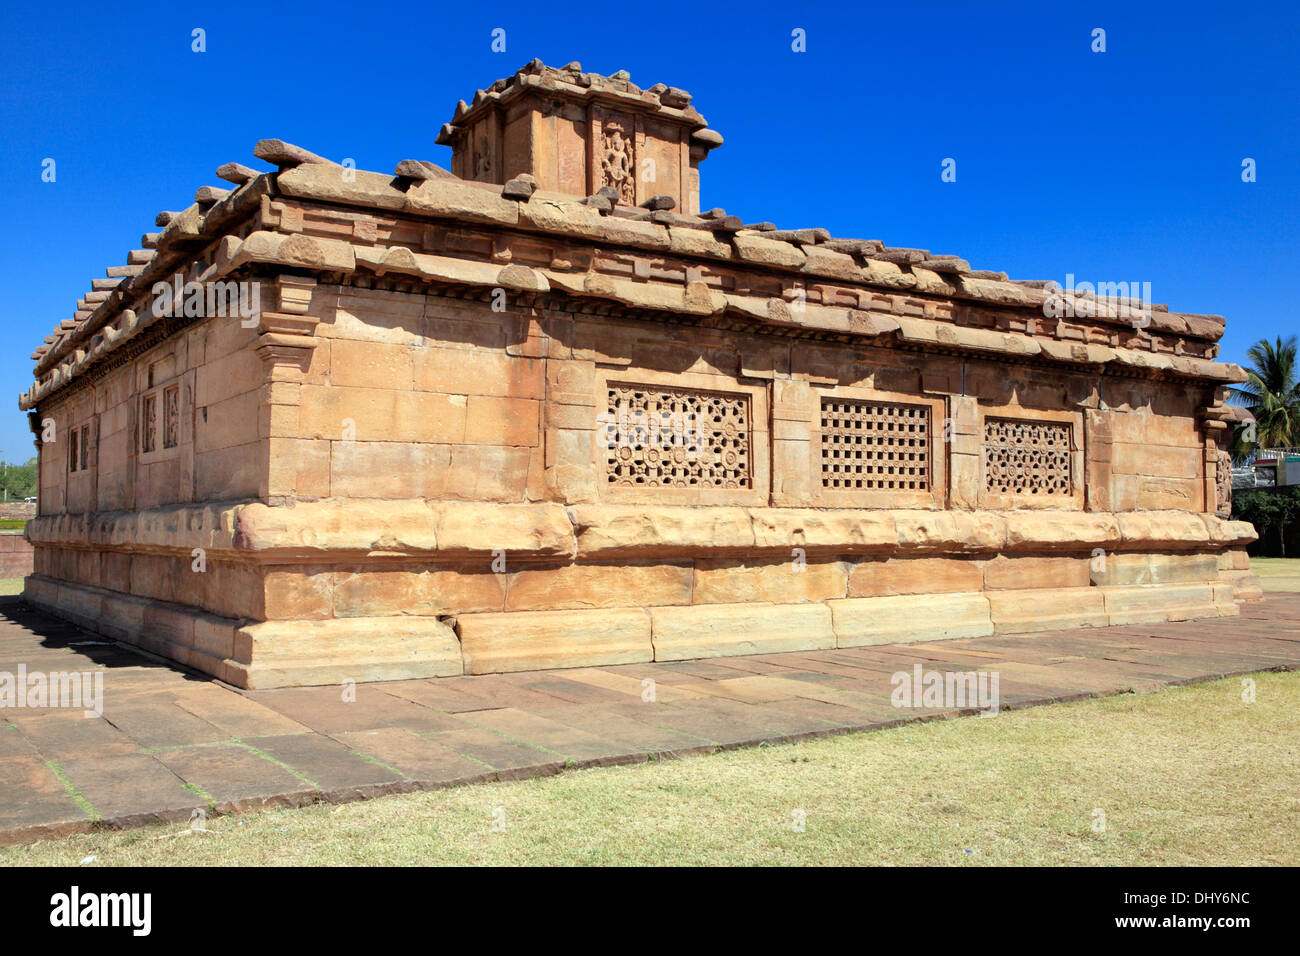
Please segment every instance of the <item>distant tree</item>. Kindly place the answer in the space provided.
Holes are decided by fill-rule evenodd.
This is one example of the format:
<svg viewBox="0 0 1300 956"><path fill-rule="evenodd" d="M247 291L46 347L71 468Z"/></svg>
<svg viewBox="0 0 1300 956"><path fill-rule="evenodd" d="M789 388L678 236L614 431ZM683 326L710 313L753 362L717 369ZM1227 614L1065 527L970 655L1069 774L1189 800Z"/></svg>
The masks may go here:
<svg viewBox="0 0 1300 956"><path fill-rule="evenodd" d="M9 501L19 500L36 494L37 478L36 458L32 458L23 464L7 463L0 464L0 498L6 493Z"/></svg>
<svg viewBox="0 0 1300 956"><path fill-rule="evenodd" d="M1276 489L1262 489L1240 492L1233 497L1233 518L1250 522L1255 528L1262 542L1270 535L1276 534L1280 556L1286 557L1286 529L1300 520L1300 485Z"/></svg>
<svg viewBox="0 0 1300 956"><path fill-rule="evenodd" d="M1266 339L1259 340L1247 350L1248 365L1247 369L1248 381L1229 390L1231 400L1249 409L1255 420L1253 448L1242 436L1243 429L1238 429L1231 450L1235 458L1243 458L1255 449L1300 445L1300 380L1297 376L1297 338L1293 335L1283 339L1279 335L1272 344Z"/></svg>

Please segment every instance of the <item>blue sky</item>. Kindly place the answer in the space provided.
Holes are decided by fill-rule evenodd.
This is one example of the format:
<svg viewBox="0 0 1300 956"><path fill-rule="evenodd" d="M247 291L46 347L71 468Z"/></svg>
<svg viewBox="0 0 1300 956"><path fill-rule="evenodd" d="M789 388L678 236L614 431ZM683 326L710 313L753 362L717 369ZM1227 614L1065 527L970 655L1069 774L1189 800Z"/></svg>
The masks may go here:
<svg viewBox="0 0 1300 956"><path fill-rule="evenodd" d="M1251 341L1297 331L1291 304L1297 277L1300 129L1299 5L1293 2L1179 3L1066 2L873 4L447 4L153 4L13 4L0 37L0 255L6 347L0 354L0 457L22 461L34 452L16 396L30 384L31 351L109 265L122 264L160 210L184 208L224 161L263 167L251 155L256 140L275 136L364 169L388 171L404 157L449 164L449 151L433 142L457 102L536 57L557 67L573 60L605 74L624 68L640 86L661 82L684 88L726 142L702 166L702 204L787 228L825 226L835 234L953 253L1012 277L1151 282L1153 298L1177 310L1227 315L1222 358L1239 361ZM1240 164L1248 156L1257 162L1257 182L1242 183ZM191 29L206 30L207 52L191 52ZM941 161L956 159L957 182L941 182ZM1106 29L1106 53L1091 52L1092 30ZM491 52L491 32L506 30L506 53ZM40 181L45 157L57 161L55 183ZM806 30L807 52L791 51L793 29Z"/></svg>

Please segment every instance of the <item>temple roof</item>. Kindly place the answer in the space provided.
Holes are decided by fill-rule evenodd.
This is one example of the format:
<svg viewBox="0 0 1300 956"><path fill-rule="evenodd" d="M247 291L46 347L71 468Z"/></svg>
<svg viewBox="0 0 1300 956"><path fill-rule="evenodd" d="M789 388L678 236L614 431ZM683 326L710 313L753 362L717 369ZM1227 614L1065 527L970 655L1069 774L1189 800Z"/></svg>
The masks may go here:
<svg viewBox="0 0 1300 956"><path fill-rule="evenodd" d="M717 207L696 215L679 212L672 196L657 195L631 206L608 186L584 197L540 189L535 178L523 173L501 184L463 179L429 161L402 159L391 174L348 169L283 140L257 142L253 155L276 169L262 172L232 161L215 172L232 187L202 186L185 210L161 212L122 266L109 266L33 353L37 383L19 401L27 410L156 322L148 307L151 288L179 271L200 282L221 279L250 263L335 274L405 275L440 282L564 293L693 316L734 316L778 327L852 337L892 336L910 343L1142 372L1160 372L1222 384L1246 380L1239 366L1212 361L1226 321L1220 316L1170 312L1166 306L1146 303L1142 322L1134 323L1129 301L1055 288L1048 280L1011 280L1004 272L974 268L962 256L886 245L882 240L836 237L824 228L781 228L770 222L745 222ZM335 239L262 229L238 236L235 231L274 199L317 202L393 215L551 236L573 242L765 272L782 278L784 296L766 296L722 289L689 277L675 282L563 268L558 262L542 269L464 257L448 249L433 255L353 237ZM686 92L662 85L641 91L622 72L606 77L581 72L576 63L557 71L535 61L459 107L443 138L488 105L532 84L630 98L648 109L678 113L695 137L717 146ZM978 328L936 318L928 304L937 299L1024 313L1024 330ZM808 285L851 289L857 300L813 301L793 307L790 292ZM1040 328L1048 300L1068 306L1070 321ZM909 295L909 307L887 315L874 292Z"/></svg>

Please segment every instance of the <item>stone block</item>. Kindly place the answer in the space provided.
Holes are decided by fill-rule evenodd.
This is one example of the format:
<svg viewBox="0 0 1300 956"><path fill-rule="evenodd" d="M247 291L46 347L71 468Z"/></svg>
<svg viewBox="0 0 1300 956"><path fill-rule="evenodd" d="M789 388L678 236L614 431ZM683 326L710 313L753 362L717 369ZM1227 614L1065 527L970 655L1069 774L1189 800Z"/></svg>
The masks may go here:
<svg viewBox="0 0 1300 956"><path fill-rule="evenodd" d="M829 649L836 645L830 609L824 604L783 604L751 603L702 605L687 607L659 607L650 609L654 639L654 661L686 660L721 656Z"/></svg>
<svg viewBox="0 0 1300 956"><path fill-rule="evenodd" d="M576 505L568 509L576 531L578 555L583 558L606 558L615 556L670 557L701 551L748 549L753 547L755 540L749 514L745 509L725 506L696 508L675 506Z"/></svg>
<svg viewBox="0 0 1300 956"><path fill-rule="evenodd" d="M1038 588L1023 590L992 591L987 594L995 633L1019 633L1087 627L1105 627L1110 622L1101 590L1084 585L1076 587Z"/></svg>
<svg viewBox="0 0 1300 956"><path fill-rule="evenodd" d="M984 561L976 558L958 557L885 557L860 560L852 566L849 577L847 597L853 598L911 594L979 591L984 585Z"/></svg>
<svg viewBox="0 0 1300 956"><path fill-rule="evenodd" d="M455 445L450 448L450 460L444 473L439 476L438 495L490 502L519 502L525 499L534 448L526 447L506 447L494 445Z"/></svg>
<svg viewBox="0 0 1300 956"><path fill-rule="evenodd" d="M531 556L573 556L575 548L573 527L563 507L550 503L522 505L492 505L476 502L443 501L429 505L436 517L437 540L440 553L453 554L470 552L490 555L496 552L525 553Z"/></svg>
<svg viewBox="0 0 1300 956"><path fill-rule="evenodd" d="M778 561L756 561L745 559L696 559L691 603L698 604L760 602L777 604L822 601L846 596L848 575L845 563L838 561L809 561L805 555ZM646 604L686 603L676 602L645 601Z"/></svg>
<svg viewBox="0 0 1300 956"><path fill-rule="evenodd" d="M336 339L331 344L330 386L409 390L413 387L413 370L417 355L423 354L423 350L418 350L410 344Z"/></svg>
<svg viewBox="0 0 1300 956"><path fill-rule="evenodd" d="M460 613L500 611L504 608L507 574L492 571L490 559L483 559L480 563L449 568L390 569L384 565L333 572L333 609L336 617L399 616L409 615L430 617Z"/></svg>
<svg viewBox="0 0 1300 956"><path fill-rule="evenodd" d="M467 399L468 407L463 441L467 444L497 446L537 446L540 442L540 403L536 400L493 396L470 395Z"/></svg>
<svg viewBox="0 0 1300 956"><path fill-rule="evenodd" d="M1177 511L1122 513L1115 515L1125 548L1157 547L1176 548L1182 547L1191 548L1204 544L1210 539L1206 526L1197 514Z"/></svg>
<svg viewBox="0 0 1300 956"><path fill-rule="evenodd" d="M993 632L988 599L983 593L929 594L922 598L911 596L892 596L852 598L827 602L832 614L837 647L847 647L896 643L907 643L986 636Z"/></svg>
<svg viewBox="0 0 1300 956"><path fill-rule="evenodd" d="M753 508L748 510L755 547L787 552L796 546L810 550L832 550L842 554L867 553L891 549L899 543L893 512L844 509Z"/></svg>
<svg viewBox="0 0 1300 956"><path fill-rule="evenodd" d="M332 617L333 612L332 597L333 575L328 569L305 567L290 568L269 568L264 575L266 617L270 620L321 619Z"/></svg>
<svg viewBox="0 0 1300 956"><path fill-rule="evenodd" d="M415 351L413 372L415 389L452 394L503 397L539 400L544 397L544 371L547 363L540 359L514 357L502 352L477 349L429 347ZM581 383L573 376L564 376L564 391L581 391Z"/></svg>
<svg viewBox="0 0 1300 956"><path fill-rule="evenodd" d="M319 684L338 684L345 680L357 681L398 680L457 675L462 673L460 647L452 627L436 619L408 617L377 617L361 619L338 619L322 621L274 621L241 626L235 636L235 659L239 664L227 678L248 689Z"/></svg>
<svg viewBox="0 0 1300 956"><path fill-rule="evenodd" d="M1235 599L1252 600L1263 598L1263 593L1258 575L1248 570L1229 570L1220 572L1219 580L1233 587Z"/></svg>
<svg viewBox="0 0 1300 956"><path fill-rule="evenodd" d="M1105 597L1105 605L1111 626L1188 620L1200 617L1217 616L1212 585L1165 585L1099 588Z"/></svg>
<svg viewBox="0 0 1300 956"><path fill-rule="evenodd" d="M1014 550L1064 550L1075 551L1116 545L1121 539L1120 528L1114 515L1074 512L1060 513L1038 512L1010 512L1006 514L1007 536L1007 548Z"/></svg>
<svg viewBox="0 0 1300 956"><path fill-rule="evenodd" d="M1184 583L1203 583L1217 580L1219 573L1219 558L1213 554L1180 554L1118 552L1105 554L1104 561L1093 561L1090 576L1092 584L1099 586L1126 586Z"/></svg>
<svg viewBox="0 0 1300 956"><path fill-rule="evenodd" d="M1222 570L1249 570L1250 565L1248 552L1243 549L1228 549L1218 554L1218 567Z"/></svg>
<svg viewBox="0 0 1300 956"><path fill-rule="evenodd" d="M578 667L647 662L654 659L649 612L642 609L598 609L476 614L459 614L456 624L463 650L465 673L482 674L565 667Z"/></svg>
<svg viewBox="0 0 1300 956"><path fill-rule="evenodd" d="M689 563L618 562L567 564L559 566L535 567L525 566L508 574L505 610L512 611L578 609L691 604L693 571Z"/></svg>
<svg viewBox="0 0 1300 956"><path fill-rule="evenodd" d="M1089 574L1090 558L1072 555L998 555L988 561L984 570L984 587L989 590L1086 588L1090 585Z"/></svg>
<svg viewBox="0 0 1300 956"><path fill-rule="evenodd" d="M367 441L334 441L322 443L329 449L328 483L331 495L341 499L360 498L416 499L438 497L445 491L451 459L451 446L409 442Z"/></svg>
<svg viewBox="0 0 1300 956"><path fill-rule="evenodd" d="M930 511L893 511L899 547L911 550L934 550L976 552L999 551L1006 544L1006 523L1001 516L986 512Z"/></svg>
<svg viewBox="0 0 1300 956"><path fill-rule="evenodd" d="M300 437L326 439L335 441L444 443L459 442L465 437L466 397L429 392L415 392L373 387L366 388L304 385L301 392Z"/></svg>

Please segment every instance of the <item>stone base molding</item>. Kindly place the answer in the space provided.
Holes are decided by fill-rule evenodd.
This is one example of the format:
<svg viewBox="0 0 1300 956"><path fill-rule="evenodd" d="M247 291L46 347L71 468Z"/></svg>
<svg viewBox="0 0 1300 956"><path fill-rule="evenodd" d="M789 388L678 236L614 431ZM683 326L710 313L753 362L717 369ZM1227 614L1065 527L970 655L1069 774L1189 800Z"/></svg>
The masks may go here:
<svg viewBox="0 0 1300 956"><path fill-rule="evenodd" d="M266 622L246 625L181 604L138 597L106 589L74 584L34 575L27 578L24 593L26 602L99 634L131 644L245 689L423 678L462 674L461 651L453 628L437 619L408 617Z"/></svg>
<svg viewBox="0 0 1300 956"><path fill-rule="evenodd" d="M183 605L32 575L26 581L25 600L104 636L132 644L246 689L508 672L931 641L1055 630L1176 621L1238 614L1237 599L1259 593L1248 572L1225 571L1215 580L1193 583L1032 588L846 598L790 603L759 601L668 606L467 613L452 618L397 616L275 621L247 624Z"/></svg>

